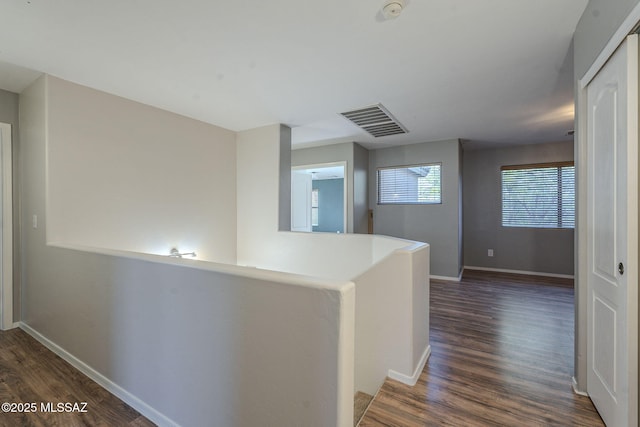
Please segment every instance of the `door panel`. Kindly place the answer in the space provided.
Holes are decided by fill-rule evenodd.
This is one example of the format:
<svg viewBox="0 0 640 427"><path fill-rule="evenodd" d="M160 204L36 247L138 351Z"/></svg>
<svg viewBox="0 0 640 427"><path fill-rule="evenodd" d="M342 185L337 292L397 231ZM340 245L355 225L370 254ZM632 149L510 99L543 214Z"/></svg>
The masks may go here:
<svg viewBox="0 0 640 427"><path fill-rule="evenodd" d="M611 357L611 349L616 347L618 338L617 335L617 320L616 318L617 310L601 298L594 296L593 303L593 322L596 327L608 332L607 333L599 335L596 328L596 334L599 338L599 346L593 348L593 371L606 390L608 394L615 397L617 393L615 357Z"/></svg>
<svg viewBox="0 0 640 427"><path fill-rule="evenodd" d="M616 281L614 268L616 256L615 227L616 205L616 179L614 171L616 166L614 156L617 143L615 126L609 126L609 124L616 123L617 111L616 105L619 88L617 82L610 82L597 94L597 98L594 102L592 125L594 136L592 163L592 170L599 171L591 176L596 203L593 204L593 218L594 232L593 261L596 274L600 275L603 279L611 283Z"/></svg>

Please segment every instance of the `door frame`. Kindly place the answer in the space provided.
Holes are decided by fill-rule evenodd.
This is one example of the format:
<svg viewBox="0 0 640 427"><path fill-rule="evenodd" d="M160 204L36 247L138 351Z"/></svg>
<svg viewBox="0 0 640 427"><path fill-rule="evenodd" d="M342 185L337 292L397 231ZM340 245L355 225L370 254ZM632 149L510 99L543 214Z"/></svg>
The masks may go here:
<svg viewBox="0 0 640 427"><path fill-rule="evenodd" d="M5 330L15 327L13 320L13 223L12 170L12 125L0 122L0 138L1 142L0 151L0 158L2 170L1 185L0 191L2 195L1 200L2 205L1 207L2 215L0 219L0 246L1 250L0 265L0 307L1 311L0 320L0 329Z"/></svg>
<svg viewBox="0 0 640 427"><path fill-rule="evenodd" d="M292 171L296 171L312 169L319 169L331 167L342 166L343 168L343 227L344 233L349 233L348 222L348 184L349 180L348 175L348 168L347 161L339 161L337 162L330 162L326 163L310 164L295 166L291 167Z"/></svg>
<svg viewBox="0 0 640 427"><path fill-rule="evenodd" d="M576 88L576 137L574 145L574 153L576 169L576 191L575 274L575 340L573 389L578 394L587 395L587 384L588 354L587 345L588 315L588 270L586 261L588 256L587 203L586 193L589 171L589 160L587 150L588 112L587 95L587 87L600 70L626 38L640 23L640 2L632 11L614 34L586 73L578 80ZM638 306L636 301L627 317L630 321L630 328L636 331L635 335L628 336L634 341L629 343L629 366L636 369L630 373L629 392L629 425L637 425L638 419ZM640 260L636 256L634 268L640 268ZM635 159L640 163L640 159Z"/></svg>
<svg viewBox="0 0 640 427"><path fill-rule="evenodd" d="M305 171L297 171L292 168L291 175L291 224L290 231L295 232L313 232L313 224L312 219L313 215L312 198L313 191L312 187L313 177ZM304 223L300 224L300 219L304 219Z"/></svg>

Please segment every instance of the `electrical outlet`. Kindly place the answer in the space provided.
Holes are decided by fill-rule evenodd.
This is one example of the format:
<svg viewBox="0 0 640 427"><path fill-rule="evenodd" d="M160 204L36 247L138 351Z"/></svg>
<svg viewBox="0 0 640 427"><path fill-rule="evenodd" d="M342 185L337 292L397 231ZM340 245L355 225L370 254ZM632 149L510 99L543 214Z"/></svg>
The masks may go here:
<svg viewBox="0 0 640 427"><path fill-rule="evenodd" d="M492 249L488 249L488 255L489 257L493 257L494 255L494 250Z"/></svg>

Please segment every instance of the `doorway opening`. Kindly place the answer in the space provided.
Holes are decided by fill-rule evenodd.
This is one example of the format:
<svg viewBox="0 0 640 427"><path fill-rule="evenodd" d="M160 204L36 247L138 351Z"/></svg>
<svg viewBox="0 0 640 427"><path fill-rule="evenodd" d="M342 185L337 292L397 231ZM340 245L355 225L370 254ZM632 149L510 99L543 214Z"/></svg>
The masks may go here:
<svg viewBox="0 0 640 427"><path fill-rule="evenodd" d="M292 169L291 214L292 231L345 233L347 218L347 187L346 162L331 163L299 166Z"/></svg>

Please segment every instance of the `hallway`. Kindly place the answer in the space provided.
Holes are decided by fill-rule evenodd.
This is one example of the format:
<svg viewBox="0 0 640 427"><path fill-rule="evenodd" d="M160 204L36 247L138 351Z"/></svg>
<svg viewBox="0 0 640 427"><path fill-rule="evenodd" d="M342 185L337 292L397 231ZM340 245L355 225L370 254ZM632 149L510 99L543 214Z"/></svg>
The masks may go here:
<svg viewBox="0 0 640 427"><path fill-rule="evenodd" d="M572 280L542 277L467 271L460 283L431 280L431 340L432 354L416 386L412 387L387 379L359 425L363 426L428 426L432 425L471 426L551 426L600 426L604 425L589 399L575 394L572 389L574 312Z"/></svg>

